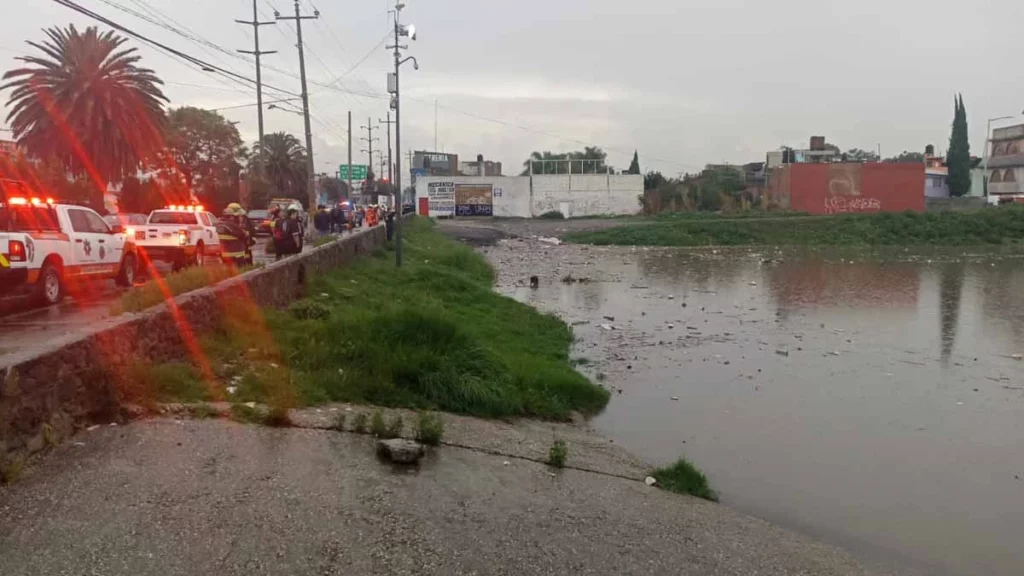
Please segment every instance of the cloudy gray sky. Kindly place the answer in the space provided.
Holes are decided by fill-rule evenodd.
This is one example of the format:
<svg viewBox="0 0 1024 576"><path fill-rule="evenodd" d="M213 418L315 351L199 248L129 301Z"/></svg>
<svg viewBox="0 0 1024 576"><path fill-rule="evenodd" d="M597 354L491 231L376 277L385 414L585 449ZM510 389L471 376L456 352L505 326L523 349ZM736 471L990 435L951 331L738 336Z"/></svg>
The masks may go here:
<svg viewBox="0 0 1024 576"><path fill-rule="evenodd" d="M421 63L419 72L403 67L403 149L433 149L437 104L437 147L469 159L479 154L505 162L507 173L515 171L531 150L566 151L596 144L608 150L612 164L624 168L637 148L643 168L672 173L697 170L707 162L756 162L781 145L802 146L815 133L844 148L882 148L882 155L947 145L955 92L963 92L971 129L972 150L980 156L987 118L1019 114L1024 110L1024 74L1020 74L1020 26L1024 19L1024 4L1018 0L978 0L971 2L892 0L629 0L522 0L502 2L471 0L408 0L403 21L415 23L420 35L409 51ZM305 25L317 170L345 162L346 112L353 111L355 129L386 114L385 76L390 60L381 43L389 28L387 0L300 0L304 11L320 10L322 19ZM111 6L120 5L229 50L252 47L251 29L233 23L234 18L251 19L252 0L78 0L82 5L173 47L251 77L253 66ZM172 104L217 108L256 102L253 91L138 43L147 65L163 77ZM11 68L17 53L31 50L23 40L42 38L41 28L71 23L86 26L90 20L48 0L23 0L0 21L0 68ZM298 92L298 62L292 25L283 24L261 28L262 48L280 50L264 62L286 73L265 69L264 81L272 86ZM301 117L272 109L266 113L267 130L302 133ZM256 133L255 107L222 111L252 141ZM291 13L292 0L256 0L262 19L273 19L273 8Z"/></svg>

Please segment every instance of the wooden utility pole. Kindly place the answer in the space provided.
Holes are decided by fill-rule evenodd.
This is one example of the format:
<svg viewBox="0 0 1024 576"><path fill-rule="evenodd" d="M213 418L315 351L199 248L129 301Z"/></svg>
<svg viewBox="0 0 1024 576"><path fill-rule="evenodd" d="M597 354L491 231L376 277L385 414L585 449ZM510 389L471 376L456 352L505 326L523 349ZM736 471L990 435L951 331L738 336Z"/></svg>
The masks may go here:
<svg viewBox="0 0 1024 576"><path fill-rule="evenodd" d="M235 19L236 23L252 25L254 34L254 50L237 50L241 53L255 55L258 122L259 147L257 161L257 176L264 177L265 153L263 148L264 134L261 69L261 56L265 54L273 54L278 51L260 51L259 44L259 26L276 24L276 21L260 22L258 19L257 0L253 0L253 21L248 21Z"/></svg>
<svg viewBox="0 0 1024 576"><path fill-rule="evenodd" d="M295 20L296 27L300 68L301 93L304 121L307 161L307 179L309 207L308 213L312 214L316 207L317 202L315 184L315 175L308 93L304 60L304 50L301 25L302 20L319 19L319 10L315 11L313 16L303 16L300 12L299 0L294 1L295 17L283 17L275 9L275 19L280 20ZM312 227L307 225L308 234L312 237Z"/></svg>

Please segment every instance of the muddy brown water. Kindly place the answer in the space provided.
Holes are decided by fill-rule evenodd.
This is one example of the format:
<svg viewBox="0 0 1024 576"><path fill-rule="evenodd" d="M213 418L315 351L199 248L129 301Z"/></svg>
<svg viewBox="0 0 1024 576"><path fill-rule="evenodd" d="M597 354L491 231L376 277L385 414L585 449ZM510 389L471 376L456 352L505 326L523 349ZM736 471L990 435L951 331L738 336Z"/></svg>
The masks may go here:
<svg viewBox="0 0 1024 576"><path fill-rule="evenodd" d="M600 432L650 461L667 462L684 455L706 472L725 504L845 547L868 563L909 574L1024 574L1024 360L1024 259L1018 254L972 250L829 251L758 249L702 250L551 245L532 239L511 239L483 249L498 271L497 290L567 319L578 339L573 356L591 361L583 369L614 392L608 408L591 422ZM540 276L539 289L528 287L530 275Z"/></svg>

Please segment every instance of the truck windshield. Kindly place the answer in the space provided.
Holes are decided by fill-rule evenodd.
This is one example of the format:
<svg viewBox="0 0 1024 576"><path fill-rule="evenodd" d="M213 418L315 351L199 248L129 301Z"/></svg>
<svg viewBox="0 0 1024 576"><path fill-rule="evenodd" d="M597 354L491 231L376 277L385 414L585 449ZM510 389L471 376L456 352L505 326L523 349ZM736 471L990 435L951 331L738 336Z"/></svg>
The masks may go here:
<svg viewBox="0 0 1024 576"><path fill-rule="evenodd" d="M166 224L193 225L197 224L196 213L171 211L162 211L152 213L149 219L149 224Z"/></svg>
<svg viewBox="0 0 1024 576"><path fill-rule="evenodd" d="M0 204L0 230L7 231L59 231L60 229L56 214L52 207L23 205L7 206Z"/></svg>

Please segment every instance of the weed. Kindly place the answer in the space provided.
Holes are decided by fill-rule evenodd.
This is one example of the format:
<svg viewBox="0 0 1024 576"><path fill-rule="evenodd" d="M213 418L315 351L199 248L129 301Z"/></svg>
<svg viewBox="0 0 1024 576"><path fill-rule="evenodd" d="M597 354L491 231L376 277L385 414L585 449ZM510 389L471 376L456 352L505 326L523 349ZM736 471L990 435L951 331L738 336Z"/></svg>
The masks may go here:
<svg viewBox="0 0 1024 576"><path fill-rule="evenodd" d="M331 429L336 431L343 432L346 430L346 415L344 412L340 412L335 416L333 424L331 425Z"/></svg>
<svg viewBox="0 0 1024 576"><path fill-rule="evenodd" d="M355 417L353 423L353 432L360 434L365 434L367 431L367 415L363 412L359 412Z"/></svg>
<svg viewBox="0 0 1024 576"><path fill-rule="evenodd" d="M295 302L289 307L289 311L296 319L303 320L311 320L327 318L331 313L330 307L323 303L314 300L306 299Z"/></svg>
<svg viewBox="0 0 1024 576"><path fill-rule="evenodd" d="M170 362L162 364L149 364L138 360L129 365L123 380L122 391L127 401L145 405L157 402L177 401L184 402L197 402L212 400L211 389L205 384L194 366L186 362Z"/></svg>
<svg viewBox="0 0 1024 576"><path fill-rule="evenodd" d="M383 414L380 410L375 410L371 418L370 429L371 434L379 438L385 438L388 429L384 419Z"/></svg>
<svg viewBox="0 0 1024 576"><path fill-rule="evenodd" d="M439 414L426 412L420 412L418 416L416 439L419 442L427 445L436 446L440 444L444 431L444 424L442 418Z"/></svg>
<svg viewBox="0 0 1024 576"><path fill-rule="evenodd" d="M709 487L707 479L694 465L681 457L673 465L655 470L651 474L657 481L657 486L673 492L688 494L701 498L713 501L718 500L717 494Z"/></svg>
<svg viewBox="0 0 1024 576"><path fill-rule="evenodd" d="M541 219L562 220L566 219L563 213L557 210L553 210L542 213L538 218Z"/></svg>
<svg viewBox="0 0 1024 576"><path fill-rule="evenodd" d="M591 364L591 360L585 357L580 357L574 359L570 361L570 365L577 367L586 366Z"/></svg>
<svg viewBox="0 0 1024 576"><path fill-rule="evenodd" d="M139 312L165 301L168 297L165 291L169 292L171 298L181 294L211 285L232 277L251 269L247 267L238 268L233 266L198 266L185 269L162 276L163 282L148 282L144 285L131 288L122 295L119 300L111 304L110 313L115 316L125 313Z"/></svg>
<svg viewBox="0 0 1024 576"><path fill-rule="evenodd" d="M384 438L400 438L404 427L404 423L401 415L396 415L387 426Z"/></svg>
<svg viewBox="0 0 1024 576"><path fill-rule="evenodd" d="M55 440L53 427L48 423L44 423L41 428L43 438L45 446L49 447L55 445Z"/></svg>
<svg viewBox="0 0 1024 576"><path fill-rule="evenodd" d="M548 461L547 463L552 466L558 468L564 468L568 453L568 447L564 440L556 439L553 443L549 450Z"/></svg>
<svg viewBox="0 0 1024 576"><path fill-rule="evenodd" d="M0 484L11 484L17 481L21 476L24 470L25 461L24 457L19 456L8 462L0 467Z"/></svg>
<svg viewBox="0 0 1024 576"><path fill-rule="evenodd" d="M232 404L231 409L232 418L238 422L247 423L264 424L267 418L265 414L258 409L245 404Z"/></svg>

